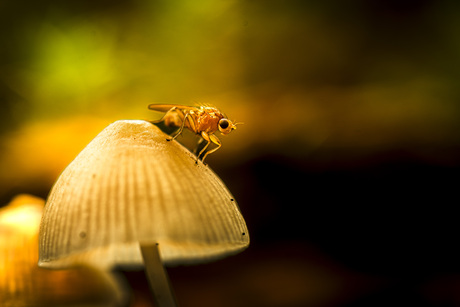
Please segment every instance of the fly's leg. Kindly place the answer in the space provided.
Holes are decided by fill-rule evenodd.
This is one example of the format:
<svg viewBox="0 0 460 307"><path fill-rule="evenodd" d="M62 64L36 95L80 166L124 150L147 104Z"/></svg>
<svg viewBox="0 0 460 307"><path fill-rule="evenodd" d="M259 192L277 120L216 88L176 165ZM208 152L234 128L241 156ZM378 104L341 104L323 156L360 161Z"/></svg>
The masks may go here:
<svg viewBox="0 0 460 307"><path fill-rule="evenodd" d="M194 116L190 114L193 114L193 111L190 112L192 113L188 113L186 114L190 116L187 117L188 123L188 128L195 133L197 133L197 127ZM185 119L184 120L185 122Z"/></svg>
<svg viewBox="0 0 460 307"><path fill-rule="evenodd" d="M184 115L182 111L176 107L173 107L165 113L161 119L153 121L149 121L153 124L158 124L163 123L165 127L177 127L181 128L183 124L184 119ZM177 135L174 138L170 137L166 138L167 141L174 139ZM180 135L181 129L178 129L179 133Z"/></svg>
<svg viewBox="0 0 460 307"><path fill-rule="evenodd" d="M207 152L203 155L202 161L204 164L204 161L207 155L214 152L220 148L221 147L221 143L219 139L213 134L210 135L205 132L202 132L201 135L205 141L206 140L208 142L200 152L197 157L197 160L205 151L210 144L211 142L219 146Z"/></svg>
<svg viewBox="0 0 460 307"><path fill-rule="evenodd" d="M186 113L184 117L182 119L182 123L177 133L172 137L166 139L167 141L171 141L178 137L182 132L185 125L185 123L189 115L189 113Z"/></svg>
<svg viewBox="0 0 460 307"><path fill-rule="evenodd" d="M183 116L182 121L182 123L179 130L178 131L174 136L166 140L169 141L174 140L178 136L181 134L184 128L187 121L188 121L188 126L194 133L196 129L196 125L194 120L192 116L188 112ZM181 111L180 114L182 114Z"/></svg>
<svg viewBox="0 0 460 307"><path fill-rule="evenodd" d="M203 164L206 157L206 156L216 151L221 147L221 143L219 139L213 134L211 135L209 135L211 142L217 145L217 147L211 150L207 151L204 155L202 159ZM209 143L208 144L209 146Z"/></svg>
<svg viewBox="0 0 460 307"><path fill-rule="evenodd" d="M204 141L203 140L207 141L207 143L202 149L197 156L197 158L195 162L197 165L199 158L209 145L211 142L211 141L208 134L207 133L203 131L201 134L201 135L203 139L200 143Z"/></svg>
<svg viewBox="0 0 460 307"><path fill-rule="evenodd" d="M205 140L202 137L200 138L199 139L195 148L193 152L198 158L198 150L203 142Z"/></svg>

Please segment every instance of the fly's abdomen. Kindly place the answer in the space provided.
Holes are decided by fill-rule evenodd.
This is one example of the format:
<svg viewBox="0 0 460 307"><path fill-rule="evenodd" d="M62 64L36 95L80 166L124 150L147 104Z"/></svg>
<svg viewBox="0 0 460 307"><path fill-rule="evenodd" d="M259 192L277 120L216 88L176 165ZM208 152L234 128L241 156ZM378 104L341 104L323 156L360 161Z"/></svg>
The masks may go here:
<svg viewBox="0 0 460 307"><path fill-rule="evenodd" d="M183 115L178 113L177 111L169 111L164 117L164 122L166 126L171 127L179 127L182 125L182 121Z"/></svg>

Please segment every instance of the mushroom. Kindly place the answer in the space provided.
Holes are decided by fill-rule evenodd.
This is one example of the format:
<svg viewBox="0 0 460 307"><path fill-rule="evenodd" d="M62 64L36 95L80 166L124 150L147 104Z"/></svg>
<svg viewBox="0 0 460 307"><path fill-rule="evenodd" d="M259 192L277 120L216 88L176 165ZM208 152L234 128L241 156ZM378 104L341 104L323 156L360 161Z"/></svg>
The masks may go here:
<svg viewBox="0 0 460 307"><path fill-rule="evenodd" d="M224 184L209 167L200 162L196 164L194 155L177 142L166 142L167 136L155 125L141 120L120 120L111 124L95 137L67 167L60 176L53 187L47 200L40 229L39 246L39 266L49 268L64 268L80 263L89 263L108 269L116 266L145 267L155 299L160 306L175 305L175 299L171 292L166 272L163 265L191 264L210 261L240 252L249 246L249 237L247 227L234 198Z"/></svg>
<svg viewBox="0 0 460 307"><path fill-rule="evenodd" d="M32 306L119 306L122 302L124 294L119 287L119 282L115 277L104 272L88 266L59 271L51 271L42 269L37 266L38 256L38 232L44 204L44 199L22 194L17 196L6 206L0 209L0 302L3 307Z"/></svg>

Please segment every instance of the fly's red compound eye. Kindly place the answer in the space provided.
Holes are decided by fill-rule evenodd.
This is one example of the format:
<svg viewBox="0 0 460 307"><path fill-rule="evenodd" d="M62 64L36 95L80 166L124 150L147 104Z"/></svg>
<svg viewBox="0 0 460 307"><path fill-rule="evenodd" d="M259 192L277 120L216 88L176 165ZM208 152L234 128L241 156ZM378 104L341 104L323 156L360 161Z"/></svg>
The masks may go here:
<svg viewBox="0 0 460 307"><path fill-rule="evenodd" d="M221 119L219 122L219 127L222 129L227 129L229 126L229 122L228 120L224 118L225 119Z"/></svg>

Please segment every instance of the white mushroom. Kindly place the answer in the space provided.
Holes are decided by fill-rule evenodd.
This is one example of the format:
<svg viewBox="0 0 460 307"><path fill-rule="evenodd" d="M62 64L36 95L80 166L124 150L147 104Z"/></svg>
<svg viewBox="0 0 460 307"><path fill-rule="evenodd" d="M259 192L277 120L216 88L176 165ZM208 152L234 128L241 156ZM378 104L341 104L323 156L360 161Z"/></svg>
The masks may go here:
<svg viewBox="0 0 460 307"><path fill-rule="evenodd" d="M167 142L165 134L149 122L137 120L125 120L112 123L97 136L69 165L57 180L48 198L40 229L40 247L39 266L51 268L63 268L79 263L89 263L107 268L117 265L141 265L145 262L151 283L156 283L149 272L162 270L161 263L176 264L205 262L239 252L249 245L249 237L247 227L234 198L223 183L210 168L200 163L196 164L194 156L177 142ZM157 296L163 296L162 290L153 289ZM161 267L152 265L155 258Z"/></svg>
<svg viewBox="0 0 460 307"><path fill-rule="evenodd" d="M87 266L61 271L51 271L42 269L37 266L38 254L38 235L39 225L43 210L44 200L36 197L22 194L14 198L11 203L0 209L0 305L4 307L32 306L120 306L123 294L116 279L105 272Z"/></svg>

